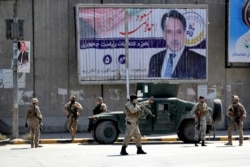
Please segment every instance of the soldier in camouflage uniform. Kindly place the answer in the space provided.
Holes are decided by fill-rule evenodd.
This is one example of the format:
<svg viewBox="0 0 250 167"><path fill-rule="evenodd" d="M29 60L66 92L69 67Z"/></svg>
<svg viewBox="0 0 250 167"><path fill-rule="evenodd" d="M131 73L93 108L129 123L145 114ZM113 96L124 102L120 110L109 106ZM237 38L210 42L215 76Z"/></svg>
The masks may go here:
<svg viewBox="0 0 250 167"><path fill-rule="evenodd" d="M94 116L95 115L98 114L105 112L107 112L107 105L103 102L103 98L102 97L98 97L96 106L93 111Z"/></svg>
<svg viewBox="0 0 250 167"><path fill-rule="evenodd" d="M125 106L126 121L126 125L125 136L120 154L123 155L128 155L127 151L126 153L126 148L129 143L131 138L134 137L136 141L135 141L137 148L137 154L145 154L147 153L143 151L141 145L141 136L139 128L139 119L142 111L141 110L141 106L139 105L148 105L148 104L153 102L153 98L152 97L147 101L142 102L138 104L136 95L131 95L130 97L130 101L127 102Z"/></svg>
<svg viewBox="0 0 250 167"><path fill-rule="evenodd" d="M228 108L227 116L230 118L230 123L228 129L228 142L224 145L232 145L232 134L235 129L237 129L239 134L239 146L242 146L243 144L243 122L246 117L246 111L244 107L239 101L239 97L235 95L233 96L232 97L232 103Z"/></svg>
<svg viewBox="0 0 250 167"><path fill-rule="evenodd" d="M70 139L74 140L77 130L77 128L78 118L80 114L80 110L83 108L81 104L79 102L75 101L76 97L73 95L70 96L70 100L66 105L65 103L64 110L65 114L66 112L67 118L67 128L71 134L72 138Z"/></svg>
<svg viewBox="0 0 250 167"><path fill-rule="evenodd" d="M34 148L41 147L43 146L39 145L40 133L40 129L42 118L42 116L40 110L38 106L38 100L37 98L33 98L32 101L32 105L28 107L26 116L26 120L25 127L28 127L29 125L31 136L31 148Z"/></svg>
<svg viewBox="0 0 250 167"><path fill-rule="evenodd" d="M198 146L198 143L201 138L202 142L201 146L206 146L205 143L206 129L207 123L207 119L210 119L209 116L207 109L207 104L205 102L205 98L202 96L200 96L199 99L199 103L198 103L193 107L191 111L191 115L193 115L195 119L195 134L194 138L195 142L195 146Z"/></svg>

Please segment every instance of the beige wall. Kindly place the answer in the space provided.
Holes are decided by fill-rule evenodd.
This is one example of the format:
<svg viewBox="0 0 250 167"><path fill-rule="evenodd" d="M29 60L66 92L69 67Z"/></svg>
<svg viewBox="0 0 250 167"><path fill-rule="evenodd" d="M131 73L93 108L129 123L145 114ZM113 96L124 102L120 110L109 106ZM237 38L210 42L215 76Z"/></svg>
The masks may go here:
<svg viewBox="0 0 250 167"><path fill-rule="evenodd" d="M87 117L92 114L92 110L98 96L102 95L110 110L122 110L126 99L126 86L121 84L103 85L79 85L77 74L77 60L75 38L74 6L78 3L101 3L101 1L85 0L41 0L18 0L18 18L24 19L24 32L25 40L31 41L32 45L31 56L32 56L31 67L31 73L18 76L24 78L25 87L19 89L23 97L19 107L19 117L20 133L24 132L24 116L30 100L25 97L32 93L38 98L41 110L44 116L45 132L53 132L66 131L65 124L65 116L62 110L64 104L68 99L68 95L63 93L72 91L79 95L78 101L83 104L84 108L80 118L80 131L86 131L88 122ZM211 93L211 97L215 96L223 100L224 113L230 102L232 94L238 94L247 110L250 108L248 101L249 77L249 68L225 68L226 48L227 50L226 39L227 33L226 12L226 2L222 1L198 0L146 0L136 1L120 0L120 3L138 3L151 4L155 3L172 4L208 4L208 19L209 23L208 30L208 82L200 83L182 83L179 88L178 97L186 100L195 101L197 97L197 89L198 85L207 85ZM4 19L13 18L13 1L0 1L0 69L11 69L12 47L12 41L5 38L5 24ZM13 90L0 88L0 132L11 133ZM117 3L117 0L103 0L103 3ZM224 119L218 128L226 128L226 123ZM248 117L244 128L249 128L250 122ZM131 85L131 94L135 89L135 85ZM211 105L211 100L208 100L208 104Z"/></svg>

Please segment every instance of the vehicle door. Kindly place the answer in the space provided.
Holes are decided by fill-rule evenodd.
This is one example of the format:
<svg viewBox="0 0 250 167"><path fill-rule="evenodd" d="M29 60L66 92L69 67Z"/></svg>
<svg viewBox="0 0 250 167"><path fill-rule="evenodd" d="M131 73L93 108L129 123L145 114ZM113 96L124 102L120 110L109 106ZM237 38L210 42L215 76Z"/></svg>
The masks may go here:
<svg viewBox="0 0 250 167"><path fill-rule="evenodd" d="M176 103L174 102L170 102L166 101L168 102L161 102L156 104L156 117L155 122L153 128L155 132L160 131L169 131L173 130L175 123L177 115Z"/></svg>
<svg viewBox="0 0 250 167"><path fill-rule="evenodd" d="M143 112L140 118L139 124L140 130L142 134L151 134L153 129L153 122L155 118L147 112ZM148 109L150 113L151 112L155 117L155 104L153 104L155 103L151 104L148 106L144 106L147 107L147 111Z"/></svg>

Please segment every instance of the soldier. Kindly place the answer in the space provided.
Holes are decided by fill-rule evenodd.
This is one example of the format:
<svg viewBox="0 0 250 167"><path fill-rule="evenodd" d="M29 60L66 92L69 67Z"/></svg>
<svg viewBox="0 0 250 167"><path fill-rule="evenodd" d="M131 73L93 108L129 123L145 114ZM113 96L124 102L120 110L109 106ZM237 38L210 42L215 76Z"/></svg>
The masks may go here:
<svg viewBox="0 0 250 167"><path fill-rule="evenodd" d="M125 107L126 121L126 125L125 136L120 154L123 155L128 155L127 151L126 153L126 148L129 143L131 138L134 137L136 141L137 150L137 154L145 154L147 153L143 151L141 145L141 136L139 128L139 120L141 113L141 106L139 105L148 105L148 104L153 102L153 98L152 97L147 101L142 102L139 104L137 100L137 96L136 95L132 95L131 94L130 99L126 104Z"/></svg>
<svg viewBox="0 0 250 167"><path fill-rule="evenodd" d="M27 127L29 126L31 134L31 148L34 148L41 147L43 146L39 145L40 133L40 128L42 120L42 116L40 110L38 106L38 100L37 98L33 98L32 101L32 105L28 107L26 117L25 127Z"/></svg>
<svg viewBox="0 0 250 167"><path fill-rule="evenodd" d="M199 102L193 107L191 111L191 115L193 115L195 119L195 129L194 127L195 133L194 139L195 141L195 146L198 146L198 143L201 138L202 142L201 146L206 146L205 143L206 128L207 116L208 118L207 104L205 102L205 98L202 96L199 97Z"/></svg>
<svg viewBox="0 0 250 167"><path fill-rule="evenodd" d="M96 107L94 108L93 113L94 115L99 114L103 112L107 112L107 105L103 102L103 98L102 97L98 97Z"/></svg>
<svg viewBox="0 0 250 167"><path fill-rule="evenodd" d="M227 114L230 118L230 123L228 129L228 142L224 145L232 145L232 134L234 129L237 129L239 134L239 146L242 146L243 144L243 122L246 117L246 111L244 107L239 101L239 97L235 95L233 95L232 98L232 104L229 106Z"/></svg>
<svg viewBox="0 0 250 167"><path fill-rule="evenodd" d="M70 100L69 102L65 104L64 109L65 114L66 112L67 118L67 128L71 134L72 138L70 139L73 141L75 137L77 130L77 128L78 118L80 114L80 110L83 108L81 104L79 102L75 101L76 97L73 95L70 96Z"/></svg>

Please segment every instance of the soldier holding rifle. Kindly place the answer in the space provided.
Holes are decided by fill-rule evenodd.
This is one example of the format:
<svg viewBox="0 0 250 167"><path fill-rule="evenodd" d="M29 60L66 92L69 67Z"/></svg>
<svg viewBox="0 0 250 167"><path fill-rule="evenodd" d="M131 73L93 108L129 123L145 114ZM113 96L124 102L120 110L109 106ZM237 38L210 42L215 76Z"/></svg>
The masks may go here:
<svg viewBox="0 0 250 167"><path fill-rule="evenodd" d="M80 114L80 110L83 108L81 104L75 100L77 98L73 95L70 96L70 100L66 105L65 103L64 110L65 114L66 112L67 118L67 128L71 134L72 135L72 139L73 141L76 134L77 130L77 126L78 118Z"/></svg>
<svg viewBox="0 0 250 167"><path fill-rule="evenodd" d="M227 116L228 116L230 117L230 121L228 129L228 142L224 145L232 145L232 134L234 129L237 129L239 134L239 146L242 146L243 144L243 122L246 117L246 111L244 107L239 101L239 97L235 95L233 95L232 98L232 103L229 107L228 109Z"/></svg>
<svg viewBox="0 0 250 167"><path fill-rule="evenodd" d="M38 104L38 100L37 98L33 98L32 101L32 105L29 106L27 110L26 116L25 127L28 127L29 125L31 135L31 139L30 144L31 142L31 148L43 147L40 145L39 144L40 134L40 130L42 123L42 118L43 118L39 107Z"/></svg>
<svg viewBox="0 0 250 167"><path fill-rule="evenodd" d="M130 99L125 105L125 109L126 119L125 117L126 125L125 136L120 154L123 155L128 155L128 153L126 151L126 147L127 147L129 143L131 138L134 137L137 148L137 154L145 154L147 153L143 151L141 145L141 136L139 126L139 118L140 118L143 111L142 107L145 105L150 105L148 104L153 103L153 97L150 97L149 100L138 103L137 96L135 95L130 95Z"/></svg>
<svg viewBox="0 0 250 167"><path fill-rule="evenodd" d="M201 138L202 142L201 146L206 146L205 143L206 128L207 118L208 111L207 110L207 104L205 102L205 98L202 96L199 97L199 102L192 108L191 113L194 116L195 120L195 134L194 138L195 142L195 146L198 146L198 143Z"/></svg>

